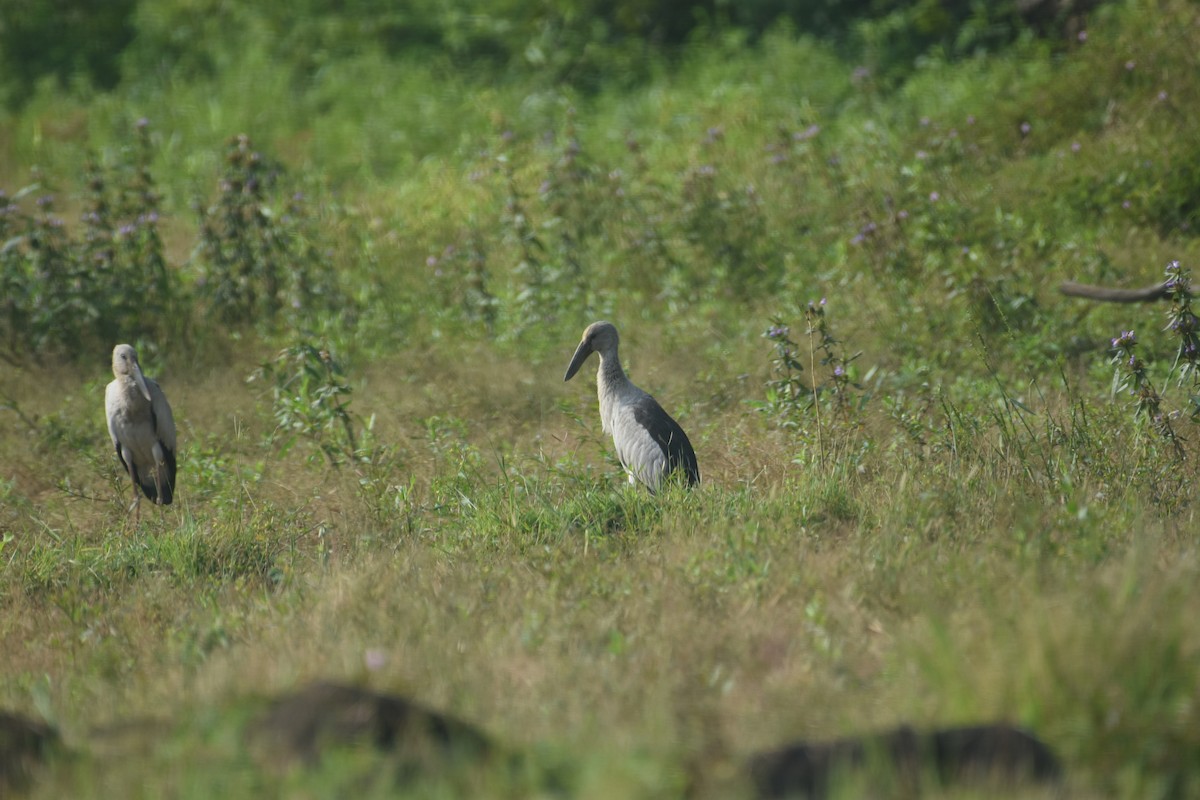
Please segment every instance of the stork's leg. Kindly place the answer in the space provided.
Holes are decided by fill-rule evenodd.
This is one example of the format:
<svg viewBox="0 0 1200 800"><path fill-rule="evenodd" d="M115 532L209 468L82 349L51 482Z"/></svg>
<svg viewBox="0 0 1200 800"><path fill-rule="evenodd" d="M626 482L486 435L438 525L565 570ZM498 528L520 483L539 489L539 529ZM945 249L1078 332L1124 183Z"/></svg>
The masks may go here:
<svg viewBox="0 0 1200 800"><path fill-rule="evenodd" d="M156 489L155 505L164 505L164 497L162 487L162 483L164 476L165 460L161 444L157 442L153 445L152 454L154 459L153 478Z"/></svg>
<svg viewBox="0 0 1200 800"><path fill-rule="evenodd" d="M135 529L140 523L140 493L138 484L131 469L130 474L133 490L133 508L135 519Z"/></svg>
<svg viewBox="0 0 1200 800"><path fill-rule="evenodd" d="M160 477L162 473L159 465L156 464L153 472L153 476L156 489L156 495L155 504L163 505L163 495L161 481Z"/></svg>

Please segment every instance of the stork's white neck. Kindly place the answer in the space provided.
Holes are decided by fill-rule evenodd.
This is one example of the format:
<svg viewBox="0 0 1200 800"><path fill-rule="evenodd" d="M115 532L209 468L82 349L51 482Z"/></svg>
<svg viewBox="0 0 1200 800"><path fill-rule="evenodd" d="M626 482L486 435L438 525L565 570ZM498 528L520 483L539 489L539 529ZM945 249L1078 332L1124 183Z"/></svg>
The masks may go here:
<svg viewBox="0 0 1200 800"><path fill-rule="evenodd" d="M622 404L633 402L641 392L627 377L622 367L615 348L611 350L598 353L600 360L597 372L597 390L603 431L612 434L615 429L615 418Z"/></svg>
<svg viewBox="0 0 1200 800"><path fill-rule="evenodd" d="M629 381L624 372L619 359L616 348L605 351L598 351L599 363L597 374L598 387L607 385L614 389L623 385Z"/></svg>

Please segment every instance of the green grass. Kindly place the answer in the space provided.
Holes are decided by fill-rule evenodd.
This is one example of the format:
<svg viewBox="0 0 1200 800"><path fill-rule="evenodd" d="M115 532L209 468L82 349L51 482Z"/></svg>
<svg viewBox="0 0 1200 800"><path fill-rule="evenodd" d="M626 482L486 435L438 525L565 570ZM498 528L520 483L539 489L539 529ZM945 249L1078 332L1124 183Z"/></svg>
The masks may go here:
<svg viewBox="0 0 1200 800"><path fill-rule="evenodd" d="M929 58L894 90L854 77L855 61L827 44L777 30L756 44L705 40L647 70L648 77L584 93L519 74L484 75L367 51L336 57L313 75L276 60L267 45L224 52L212 75L131 71L113 92L41 90L0 122L0 186L53 191L70 254L84 252L85 162L91 151L128 182L130 125L145 115L173 307L136 314L127 333L171 400L180 432L178 502L128 519L129 486L112 455L100 407L112 341L80 312L78 351L0 326L0 704L60 725L73 756L56 760L32 786L32 797L682 797L700 762L718 797L749 796L733 769L745 754L801 737L824 739L906 723L923 727L1005 719L1031 728L1063 757L1069 797L1188 797L1200 787L1200 647L1193 377L1171 369L1178 346L1160 307L1093 306L1054 292L1064 278L1128 286L1157 282L1168 260L1200 265L1194 133L1183 112L1200 101L1194 7L1107 4L1090 18L1086 43L1022 39L999 53L952 62ZM348 749L313 770L279 774L246 749L243 732L266 698L320 677L400 692L477 724L522 758L396 785L385 756ZM703 485L653 496L627 485L599 422L591 379L560 380L582 328L599 317L618 324L629 373L684 425L699 456ZM267 194L237 208L267 212L254 245L294 266L277 298L249 277L250 303L283 300L282 309L225 320L191 201L216 208L228 138L241 132L281 171ZM1184 446L1183 459L1115 386L1109 340L1130 328ZM125 307L111 284L85 273L77 296L96 309ZM799 382L784 382L771 325L789 325ZM828 350L806 332L805 307L824 297ZM281 212L296 190L306 197L293 219ZM39 284L21 271L5 273L23 291Z"/></svg>

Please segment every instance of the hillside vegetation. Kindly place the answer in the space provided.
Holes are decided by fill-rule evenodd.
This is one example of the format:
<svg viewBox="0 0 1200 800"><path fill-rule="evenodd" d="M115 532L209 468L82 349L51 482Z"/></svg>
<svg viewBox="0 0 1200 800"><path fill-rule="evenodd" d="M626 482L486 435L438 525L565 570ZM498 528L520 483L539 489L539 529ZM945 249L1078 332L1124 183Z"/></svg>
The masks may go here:
<svg viewBox="0 0 1200 800"><path fill-rule="evenodd" d="M921 728L1004 719L1035 731L1064 761L1067 797L1182 798L1200 794L1200 559L1196 502L1200 344L1189 288L1200 252L1200 9L1184 0L1064 4L757 2L443 2L262 5L200 0L124 0L53 16L50 4L21 4L0 26L0 706L53 722L72 752L35 776L31 797L682 797L701 783L722 797L750 796L736 769L746 754L798 738L825 739L909 723ZM275 773L244 747L244 731L265 698L320 677L406 694L476 724L524 760L397 781L380 756L352 750L309 770ZM614 321L629 374L683 425L697 451L703 484L654 495L627 485L598 416L591 366L566 385L561 376L586 324ZM113 345L128 341L171 400L180 440L176 503L129 516L130 484L113 454L102 410ZM1161 304L1097 304L1057 293L1066 279L1125 288L1173 281Z"/></svg>

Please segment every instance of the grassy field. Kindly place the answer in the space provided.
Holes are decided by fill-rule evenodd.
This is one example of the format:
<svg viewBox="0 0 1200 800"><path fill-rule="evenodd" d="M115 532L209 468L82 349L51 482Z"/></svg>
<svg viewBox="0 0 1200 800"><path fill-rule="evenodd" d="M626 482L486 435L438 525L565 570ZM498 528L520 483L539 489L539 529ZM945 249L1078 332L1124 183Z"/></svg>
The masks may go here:
<svg viewBox="0 0 1200 800"><path fill-rule="evenodd" d="M746 754L799 738L825 739L907 723L921 728L1002 719L1032 729L1062 757L1068 797L1182 798L1200 795L1200 553L1197 548L1197 355L1188 299L1127 307L1060 297L1060 281L1149 286L1177 259L1183 280L1200 262L1200 15L1190 2L1105 4L1071 38L1022 38L999 52L954 61L930 56L901 81L886 81L839 49L780 28L751 45L734 36L696 42L637 81L588 91L392 58L367 48L300 74L255 48L222 50L212 78L132 72L112 91L44 85L0 119L4 314L0 398L0 705L56 724L72 752L38 775L31 797L683 797L699 769L723 797L749 796L735 769ZM403 693L475 723L526 760L395 784L376 755L346 751L309 770L278 772L254 757L242 734L265 699L319 677ZM561 378L584 326L602 318L619 326L627 371L689 431L704 482L655 496L627 485L600 425L590 366L569 384ZM128 340L172 402L180 438L177 502L131 521L127 480L112 453L102 411L111 347Z"/></svg>

